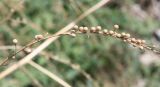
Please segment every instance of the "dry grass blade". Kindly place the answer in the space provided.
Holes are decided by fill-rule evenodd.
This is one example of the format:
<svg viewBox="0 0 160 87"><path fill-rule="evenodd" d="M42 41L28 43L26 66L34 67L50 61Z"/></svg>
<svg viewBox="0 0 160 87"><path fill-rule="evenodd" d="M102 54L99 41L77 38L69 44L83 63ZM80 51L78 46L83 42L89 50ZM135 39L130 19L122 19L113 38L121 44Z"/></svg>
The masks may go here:
<svg viewBox="0 0 160 87"><path fill-rule="evenodd" d="M47 70L39 65L32 61L30 61L29 64L43 73L54 80L60 84L65 87L71 87L68 83L63 80L56 75Z"/></svg>
<svg viewBox="0 0 160 87"><path fill-rule="evenodd" d="M50 44L57 39L58 39L58 37L55 37L48 39L38 47L31 53L15 64L10 67L4 71L0 73L0 79L4 78L5 77L20 67L24 65L30 61L34 57L44 49ZM83 19L90 14L95 11L99 8L101 7L110 1L111 0L101 0L101 1L89 9L81 15L75 20L69 24L65 27L60 30L60 31L55 34L56 35L62 34L69 30L70 29L78 22Z"/></svg>
<svg viewBox="0 0 160 87"><path fill-rule="evenodd" d="M21 72L24 72L27 76L27 77L31 79L33 83L36 87L43 87L41 83L35 78L34 78L30 72L24 67L19 68L23 71Z"/></svg>
<svg viewBox="0 0 160 87"><path fill-rule="evenodd" d="M0 50L4 50L15 49L15 46L0 46ZM20 46L16 46L18 50L19 49L23 47Z"/></svg>
<svg viewBox="0 0 160 87"><path fill-rule="evenodd" d="M56 61L69 66L73 69L79 72L85 76L88 80L93 80L91 76L86 72L82 69L81 68L79 64L74 64L68 61L63 60L56 56L52 57L54 56L50 56L50 58Z"/></svg>

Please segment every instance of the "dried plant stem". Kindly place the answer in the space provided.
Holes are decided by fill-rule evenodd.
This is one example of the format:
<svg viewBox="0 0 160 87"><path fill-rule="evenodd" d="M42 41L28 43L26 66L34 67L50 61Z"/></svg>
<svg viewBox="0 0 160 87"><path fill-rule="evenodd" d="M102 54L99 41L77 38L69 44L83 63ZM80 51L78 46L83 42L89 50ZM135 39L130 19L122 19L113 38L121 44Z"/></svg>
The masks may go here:
<svg viewBox="0 0 160 87"><path fill-rule="evenodd" d="M59 38L57 37L52 37L54 38L50 38L48 39L39 46L31 53L25 57L15 64L14 64L8 68L4 71L0 73L0 79L4 78L5 77L20 67L24 65L34 58L34 57L44 49L50 44L57 39ZM56 35L62 34L66 32L70 29L78 22L83 19L87 16L101 7L110 1L111 0L101 0L101 1L86 11L75 20L69 24L65 27L60 30L60 31L55 34Z"/></svg>
<svg viewBox="0 0 160 87"><path fill-rule="evenodd" d="M10 55L0 63L0 66L5 65L8 60L9 62L9 59L14 57L15 56L19 53L23 51L27 48L30 47L35 44L41 41L54 37L62 36L63 35L67 35L69 33L63 33L65 34L53 35L49 36L38 40L35 40L35 39L30 42L26 45L17 51L17 53L15 50L15 53ZM15 45L15 47L16 47L16 46Z"/></svg>
<svg viewBox="0 0 160 87"><path fill-rule="evenodd" d="M56 75L54 74L42 67L38 64L34 63L36 62L30 61L31 62L27 62L32 66L46 75L60 84L65 87L73 87L66 82L60 78Z"/></svg>
<svg viewBox="0 0 160 87"><path fill-rule="evenodd" d="M34 41L32 40L31 42L23 47L19 50L13 54L12 54L9 56L4 60L0 63L0 66L5 64L9 59L10 58L11 58L17 54L22 51L26 48L38 42L39 41Z"/></svg>
<svg viewBox="0 0 160 87"><path fill-rule="evenodd" d="M73 69L79 72L85 76L88 80L93 80L89 74L83 70L81 68L79 64L74 64L67 61L62 60L58 58L57 57L57 56L52 57L54 56L50 56L50 58L56 61L71 67Z"/></svg>
<svg viewBox="0 0 160 87"><path fill-rule="evenodd" d="M4 50L15 49L15 46L11 46L13 45L9 46L11 45L7 46L0 46L0 50ZM22 48L22 46L16 46L17 50L18 49Z"/></svg>
<svg viewBox="0 0 160 87"><path fill-rule="evenodd" d="M33 82L36 86L37 87L43 87L41 83L36 79L31 75L33 74L29 74L31 73L24 67L19 68L28 76L26 77L29 77Z"/></svg>
<svg viewBox="0 0 160 87"><path fill-rule="evenodd" d="M76 71L82 74L88 81L92 82L95 87L98 83L89 75L91 74L89 74L84 70L81 68L79 64L72 63L68 61L63 60L56 56L50 56L49 58L53 59L53 60L66 65L70 67Z"/></svg>
<svg viewBox="0 0 160 87"><path fill-rule="evenodd" d="M77 71L83 75L89 80L93 80L91 76L86 72L82 69L81 68L79 64L75 64L70 62L71 61L62 60L64 59L59 58L59 56L56 56L50 53L46 52L41 52L41 54L48 58L58 62L66 65Z"/></svg>

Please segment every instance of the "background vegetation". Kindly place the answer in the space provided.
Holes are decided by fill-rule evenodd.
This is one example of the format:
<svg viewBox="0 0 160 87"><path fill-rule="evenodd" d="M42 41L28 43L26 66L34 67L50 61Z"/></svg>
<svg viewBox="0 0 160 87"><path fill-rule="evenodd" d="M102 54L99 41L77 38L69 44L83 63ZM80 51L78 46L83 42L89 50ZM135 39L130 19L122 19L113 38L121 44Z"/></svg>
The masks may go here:
<svg viewBox="0 0 160 87"><path fill-rule="evenodd" d="M69 83L74 87L159 87L160 83L160 62L149 65L145 65L140 58L146 53L150 54L150 52L145 52L116 39L93 35L88 38L85 34L74 38L68 36L64 36L59 39L53 43L49 46L40 54L34 59L35 62L49 70ZM18 45L23 46L28 42L33 39L34 35L39 34L44 34L48 32L49 34L53 34L60 29L78 17L82 13L87 9L96 4L100 0L25 0L24 4L18 7L16 12L13 14L9 20L1 24L0 25L0 46L9 46L13 45L12 39L17 38L19 42ZM114 24L120 25L120 31L130 32L134 37L142 38L146 40L148 44L155 43L153 40L152 32L160 27L160 22L158 18L149 10L152 10L152 3L147 4L143 3L146 0L114 0L101 8L77 24L81 26L95 26L100 25L104 28L112 29ZM37 81L44 87L61 87L60 85L42 73L36 70L32 67L30 65L26 65L16 71L4 79L0 80L0 87L37 87L33 80ZM3 20L10 12L11 8L18 4L18 0L0 0L0 20ZM60 62L55 61L48 57L49 54L56 56L59 59L65 61L69 61L74 64L78 64L81 68L91 76L93 80L86 79L83 75L69 66ZM14 60L9 61L9 65L3 66L0 67L0 71L4 70L9 66L22 58L26 53L22 53ZM1 49L0 52L0 61L4 59L8 55L14 51L11 49L7 50ZM152 54L152 58L157 55ZM22 19L22 22L18 21ZM149 0L152 1L157 1L155 0ZM39 45L37 44L35 47Z"/></svg>

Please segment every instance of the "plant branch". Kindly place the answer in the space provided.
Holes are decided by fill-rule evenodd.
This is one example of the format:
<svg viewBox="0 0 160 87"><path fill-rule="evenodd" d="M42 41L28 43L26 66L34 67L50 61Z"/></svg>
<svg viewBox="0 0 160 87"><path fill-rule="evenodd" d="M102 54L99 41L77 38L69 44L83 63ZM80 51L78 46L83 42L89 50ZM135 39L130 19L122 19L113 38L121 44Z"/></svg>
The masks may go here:
<svg viewBox="0 0 160 87"><path fill-rule="evenodd" d="M60 78L56 75L54 74L42 67L38 64L32 61L28 62L28 64L29 64L35 68L40 71L44 74L46 75L60 84L65 87L73 87L66 82Z"/></svg>
<svg viewBox="0 0 160 87"><path fill-rule="evenodd" d="M4 78L5 77L20 67L24 65L34 58L34 57L49 45L54 41L59 38L57 37L53 37L48 39L39 46L31 53L25 57L15 64L14 64L8 68L4 71L0 73L0 79ZM86 11L75 20L69 24L65 27L60 30L60 31L55 34L56 35L62 34L68 31L69 30L77 23L81 20L85 18L87 16L95 11L110 1L111 0L102 0L95 5Z"/></svg>

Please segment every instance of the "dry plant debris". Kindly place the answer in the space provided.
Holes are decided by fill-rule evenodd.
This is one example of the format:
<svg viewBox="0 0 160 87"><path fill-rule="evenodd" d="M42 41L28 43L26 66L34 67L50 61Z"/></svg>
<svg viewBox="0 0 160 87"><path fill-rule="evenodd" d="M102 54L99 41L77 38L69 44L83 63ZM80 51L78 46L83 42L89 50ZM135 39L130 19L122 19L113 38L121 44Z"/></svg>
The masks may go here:
<svg viewBox="0 0 160 87"><path fill-rule="evenodd" d="M157 54L160 54L160 50L156 49L156 48L153 44L153 46L148 45L145 40L132 37L129 33L121 32L123 33L118 32L117 30L119 29L119 25L116 24L114 25L112 30L104 29L103 30L101 26L92 27L88 28L90 27L85 27L76 25L70 30L65 33L56 35L47 35L49 36L38 34L40 35L35 35L34 39L26 45L20 49L21 50L16 51L16 45L18 42L18 40L17 39L13 39L13 44L15 44L15 50L14 54L9 55L5 60L0 63L0 67L1 65L5 65L7 61L11 58L15 58L17 54L23 51L29 53L32 51L31 49L33 45L37 43L38 42L45 40L49 38L60 36L64 36L66 35L74 37L78 36L76 35L79 34L95 34L102 35L107 37L108 36L116 38L121 40L129 44L142 50L149 50Z"/></svg>

